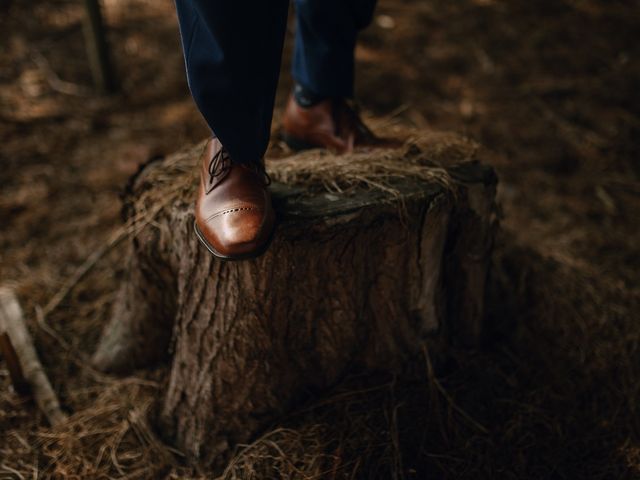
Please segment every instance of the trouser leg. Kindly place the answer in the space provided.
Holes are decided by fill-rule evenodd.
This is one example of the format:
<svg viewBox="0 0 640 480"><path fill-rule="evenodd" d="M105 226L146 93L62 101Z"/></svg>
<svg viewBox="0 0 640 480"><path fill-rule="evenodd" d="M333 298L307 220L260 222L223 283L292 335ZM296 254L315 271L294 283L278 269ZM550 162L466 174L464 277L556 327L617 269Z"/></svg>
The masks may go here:
<svg viewBox="0 0 640 480"><path fill-rule="evenodd" d="M296 82L318 95L326 97L352 97L354 85L354 51L358 31L367 26L371 21L377 0L295 0L297 22L292 73Z"/></svg>
<svg viewBox="0 0 640 480"><path fill-rule="evenodd" d="M266 150L269 139L275 95L279 73L288 9L288 0L176 0L181 36L189 86L195 102L211 129L228 151L233 161L239 163L260 161Z"/></svg>

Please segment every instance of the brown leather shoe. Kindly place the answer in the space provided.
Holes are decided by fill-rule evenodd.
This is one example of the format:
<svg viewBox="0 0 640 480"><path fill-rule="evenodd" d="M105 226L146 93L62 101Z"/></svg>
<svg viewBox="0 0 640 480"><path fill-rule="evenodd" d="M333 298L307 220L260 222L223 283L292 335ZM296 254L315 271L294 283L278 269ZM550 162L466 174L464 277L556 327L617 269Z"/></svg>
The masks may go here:
<svg viewBox="0 0 640 480"><path fill-rule="evenodd" d="M215 138L207 143L201 159L201 178L195 210L195 221L194 228L199 239L214 256L227 260L237 260L257 257L266 250L274 229L275 217L263 167L239 164L232 164L227 152L219 141Z"/></svg>
<svg viewBox="0 0 640 480"><path fill-rule="evenodd" d="M351 152L356 148L395 148L402 145L401 141L379 138L364 124L356 111L349 106L345 99L327 99L307 108L300 106L295 100L294 96L290 95L283 118L283 139L292 150L301 150L313 148L325 148L338 153L346 153Z"/></svg>

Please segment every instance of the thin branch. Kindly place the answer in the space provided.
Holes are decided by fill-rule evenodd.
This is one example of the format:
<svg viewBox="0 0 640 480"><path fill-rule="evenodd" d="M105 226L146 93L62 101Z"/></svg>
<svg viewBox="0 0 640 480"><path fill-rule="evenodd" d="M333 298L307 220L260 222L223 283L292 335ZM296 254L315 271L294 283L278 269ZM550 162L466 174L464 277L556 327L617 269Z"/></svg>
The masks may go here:
<svg viewBox="0 0 640 480"><path fill-rule="evenodd" d="M451 407L469 422L473 426L480 431L485 434L489 433L488 429L474 419L460 407L456 403L437 378L434 373L429 354L426 346L423 346L423 350L427 365L427 373L430 381L434 384L437 389L447 401Z"/></svg>
<svg viewBox="0 0 640 480"><path fill-rule="evenodd" d="M12 289L5 287L0 287L0 331L6 332L20 364L20 368L24 377L29 384L35 401L48 420L51 426L55 426L67 420L67 415L62 412L57 396L52 387L37 354L31 337L25 324L22 310Z"/></svg>

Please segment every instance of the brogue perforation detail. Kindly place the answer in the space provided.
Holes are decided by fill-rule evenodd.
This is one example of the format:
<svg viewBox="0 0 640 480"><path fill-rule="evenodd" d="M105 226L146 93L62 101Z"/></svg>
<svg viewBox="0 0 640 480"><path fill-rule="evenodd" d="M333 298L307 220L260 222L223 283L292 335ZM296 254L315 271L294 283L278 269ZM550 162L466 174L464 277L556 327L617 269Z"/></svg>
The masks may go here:
<svg viewBox="0 0 640 480"><path fill-rule="evenodd" d="M219 211L219 215L223 215L239 211L245 211L258 210L257 208L253 207L237 207L239 208L235 208L220 212Z"/></svg>
<svg viewBox="0 0 640 480"><path fill-rule="evenodd" d="M235 213L242 211L262 211L263 209L262 208L254 207L236 207L217 212L206 219L205 222L208 222L219 216Z"/></svg>

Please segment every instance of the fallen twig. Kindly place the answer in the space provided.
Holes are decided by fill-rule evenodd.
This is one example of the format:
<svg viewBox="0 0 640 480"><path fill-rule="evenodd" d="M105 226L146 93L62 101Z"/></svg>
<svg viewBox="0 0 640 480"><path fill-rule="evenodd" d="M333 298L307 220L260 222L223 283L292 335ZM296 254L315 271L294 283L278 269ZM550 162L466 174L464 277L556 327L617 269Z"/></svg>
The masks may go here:
<svg viewBox="0 0 640 480"><path fill-rule="evenodd" d="M21 308L12 289L5 287L0 287L0 331L6 334L18 360L21 372L31 388L34 400L51 425L55 426L65 421L68 417L61 409L58 399L49 381L35 349L32 338L27 329Z"/></svg>
<svg viewBox="0 0 640 480"><path fill-rule="evenodd" d="M14 387L15 391L21 395L25 395L29 393L30 389L27 381L24 377L17 355L6 332L0 332L0 351L7 365L11 380Z"/></svg>
<svg viewBox="0 0 640 480"><path fill-rule="evenodd" d="M425 358L427 370L427 375L429 380L436 388L449 404L451 408L457 412L474 427L481 432L485 434L489 434L489 430L472 417L458 405L442 385L435 375L426 344L423 348L423 353Z"/></svg>
<svg viewBox="0 0 640 480"><path fill-rule="evenodd" d="M91 91L87 87L63 80L62 80L52 68L46 58L38 51L32 53L31 58L36 65L43 73L48 84L54 91L68 95L79 96L87 96L91 95Z"/></svg>

